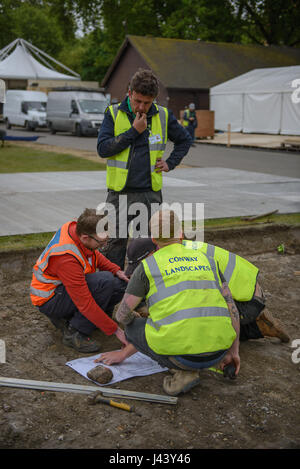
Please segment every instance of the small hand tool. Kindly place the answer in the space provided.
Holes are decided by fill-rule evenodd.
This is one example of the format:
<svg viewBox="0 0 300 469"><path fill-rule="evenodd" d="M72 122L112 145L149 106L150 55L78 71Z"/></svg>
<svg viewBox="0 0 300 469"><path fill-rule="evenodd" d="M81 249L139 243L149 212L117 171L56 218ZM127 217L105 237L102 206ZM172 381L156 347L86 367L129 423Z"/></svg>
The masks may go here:
<svg viewBox="0 0 300 469"><path fill-rule="evenodd" d="M210 370L214 372L216 372L223 375L225 378L236 379L235 371L235 367L234 364L231 363L225 366L223 372L221 369L213 367L207 368Z"/></svg>
<svg viewBox="0 0 300 469"><path fill-rule="evenodd" d="M231 363L226 366L225 366L223 371L225 379L227 377L229 377L231 379L236 379L236 376L235 372L236 370L234 364Z"/></svg>
<svg viewBox="0 0 300 469"><path fill-rule="evenodd" d="M131 412L133 411L133 407L121 402L121 403L103 397L101 392L97 391L88 395L88 402L89 404L94 405L98 403L102 403L125 410Z"/></svg>

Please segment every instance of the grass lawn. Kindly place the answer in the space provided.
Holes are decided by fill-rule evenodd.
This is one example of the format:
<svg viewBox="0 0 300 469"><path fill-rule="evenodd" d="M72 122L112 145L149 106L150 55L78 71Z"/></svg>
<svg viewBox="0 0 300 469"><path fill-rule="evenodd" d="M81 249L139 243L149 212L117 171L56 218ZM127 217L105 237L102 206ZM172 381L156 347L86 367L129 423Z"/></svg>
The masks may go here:
<svg viewBox="0 0 300 469"><path fill-rule="evenodd" d="M218 229L257 226L263 223L293 225L300 225L300 216L299 212L294 214L284 214L280 215L274 214L267 217L261 218L255 222L251 222L242 220L243 217L204 220L204 229L210 230L211 229ZM45 233L41 233L21 235L5 236L0 236L0 252L15 251L34 248L38 248L43 249L51 239L55 232L47 232Z"/></svg>
<svg viewBox="0 0 300 469"><path fill-rule="evenodd" d="M10 145L4 145L4 147L0 147L0 173L38 172L57 171L96 171L105 170L106 166L100 160L95 162L87 159L67 154L63 154L52 152L42 149L33 149L25 147Z"/></svg>
<svg viewBox="0 0 300 469"><path fill-rule="evenodd" d="M204 221L204 227L208 229L221 228L225 228L229 227L234 228L251 226L268 223L273 224L300 225L300 213L293 213L291 214L273 214L262 217L258 217L257 220L251 221L244 220L243 216L239 217L225 218L209 219Z"/></svg>
<svg viewBox="0 0 300 469"><path fill-rule="evenodd" d="M38 233L22 235L2 236L0 238L0 252L14 251L18 251L28 249L37 248L41 248L41 250L46 246L53 236L55 232L46 232L44 233Z"/></svg>

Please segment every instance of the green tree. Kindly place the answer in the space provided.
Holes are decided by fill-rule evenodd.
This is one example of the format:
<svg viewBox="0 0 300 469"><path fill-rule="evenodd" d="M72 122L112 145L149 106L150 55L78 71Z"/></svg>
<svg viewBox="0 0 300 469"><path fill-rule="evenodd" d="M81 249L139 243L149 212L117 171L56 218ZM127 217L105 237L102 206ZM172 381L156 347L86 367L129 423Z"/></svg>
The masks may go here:
<svg viewBox="0 0 300 469"><path fill-rule="evenodd" d="M57 23L56 19L49 15L49 9L46 7L42 8L38 8L35 6L23 4L19 6L19 8L14 11L12 16L14 23L13 31L16 37L25 39L29 42L51 55L56 55L64 46L63 34Z"/></svg>
<svg viewBox="0 0 300 469"><path fill-rule="evenodd" d="M76 27L75 19L69 11L70 6L67 1L53 0L29 0L25 1L19 0L0 0L0 47L2 48L18 37L28 41L50 54L57 54L64 46L68 42L74 40Z"/></svg>
<svg viewBox="0 0 300 469"><path fill-rule="evenodd" d="M114 57L114 53L107 50L105 35L101 29L99 27L93 31L80 38L78 38L69 45L66 45L59 55L57 59L70 68L79 73L83 81L96 81L100 82L104 76Z"/></svg>
<svg viewBox="0 0 300 469"><path fill-rule="evenodd" d="M300 45L300 0L294 0L231 0L236 12L236 16L239 22L240 29L244 36L248 38L251 42L266 45L275 45L296 46Z"/></svg>
<svg viewBox="0 0 300 469"><path fill-rule="evenodd" d="M195 2L194 0L181 0L177 8L176 7L161 26L163 36L168 37L194 40L199 39L206 41L238 42L240 38L239 24L234 13L234 7L229 0L199 0Z"/></svg>
<svg viewBox="0 0 300 469"><path fill-rule="evenodd" d="M19 0L0 0L0 50L11 42L16 38L15 34L13 30L13 13L20 3Z"/></svg>

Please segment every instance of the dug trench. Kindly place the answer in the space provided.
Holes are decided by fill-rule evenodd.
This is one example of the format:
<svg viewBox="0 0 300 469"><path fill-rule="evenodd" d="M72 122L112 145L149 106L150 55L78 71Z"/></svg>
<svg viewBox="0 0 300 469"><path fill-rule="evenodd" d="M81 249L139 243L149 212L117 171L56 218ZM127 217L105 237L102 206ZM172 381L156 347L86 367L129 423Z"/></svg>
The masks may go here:
<svg viewBox="0 0 300 469"><path fill-rule="evenodd" d="M300 349L299 296L300 227L263 225L249 228L206 231L205 241L221 246L246 258L260 268L259 277L267 298L267 308L285 324L291 339L290 344L282 343L276 338L265 338L240 343L241 368L238 378L232 381L210 371L202 371L200 384L189 392L179 397L176 405L136 401L121 399L136 408L131 413L101 404L89 406L86 395L71 393L0 387L0 448L5 449L156 449L191 449L300 448L300 417L299 410L300 388L300 353L295 346L297 338ZM41 250L34 249L21 252L8 252L0 254L1 297L0 302L0 337L6 344L6 362L0 364L0 375L5 377L86 385L92 383L66 365L67 361L81 357L78 352L61 344L61 335L37 309L30 304L29 293L32 267ZM144 377L135 377L111 386L120 389L163 394L162 381L168 371ZM96 330L94 337L102 344L102 352L119 348L119 341ZM277 246L284 243L285 251L278 253Z"/></svg>

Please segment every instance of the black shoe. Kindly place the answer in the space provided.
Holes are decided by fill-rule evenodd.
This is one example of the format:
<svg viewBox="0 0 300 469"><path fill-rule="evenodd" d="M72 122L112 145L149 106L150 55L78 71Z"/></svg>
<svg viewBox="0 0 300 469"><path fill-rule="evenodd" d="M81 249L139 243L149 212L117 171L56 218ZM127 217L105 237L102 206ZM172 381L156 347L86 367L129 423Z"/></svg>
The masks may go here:
<svg viewBox="0 0 300 469"><path fill-rule="evenodd" d="M98 344L87 336L81 333L77 330L72 327L73 326L68 326L64 331L62 340L63 344L73 348L80 352L87 353L94 353L100 351L100 348Z"/></svg>

